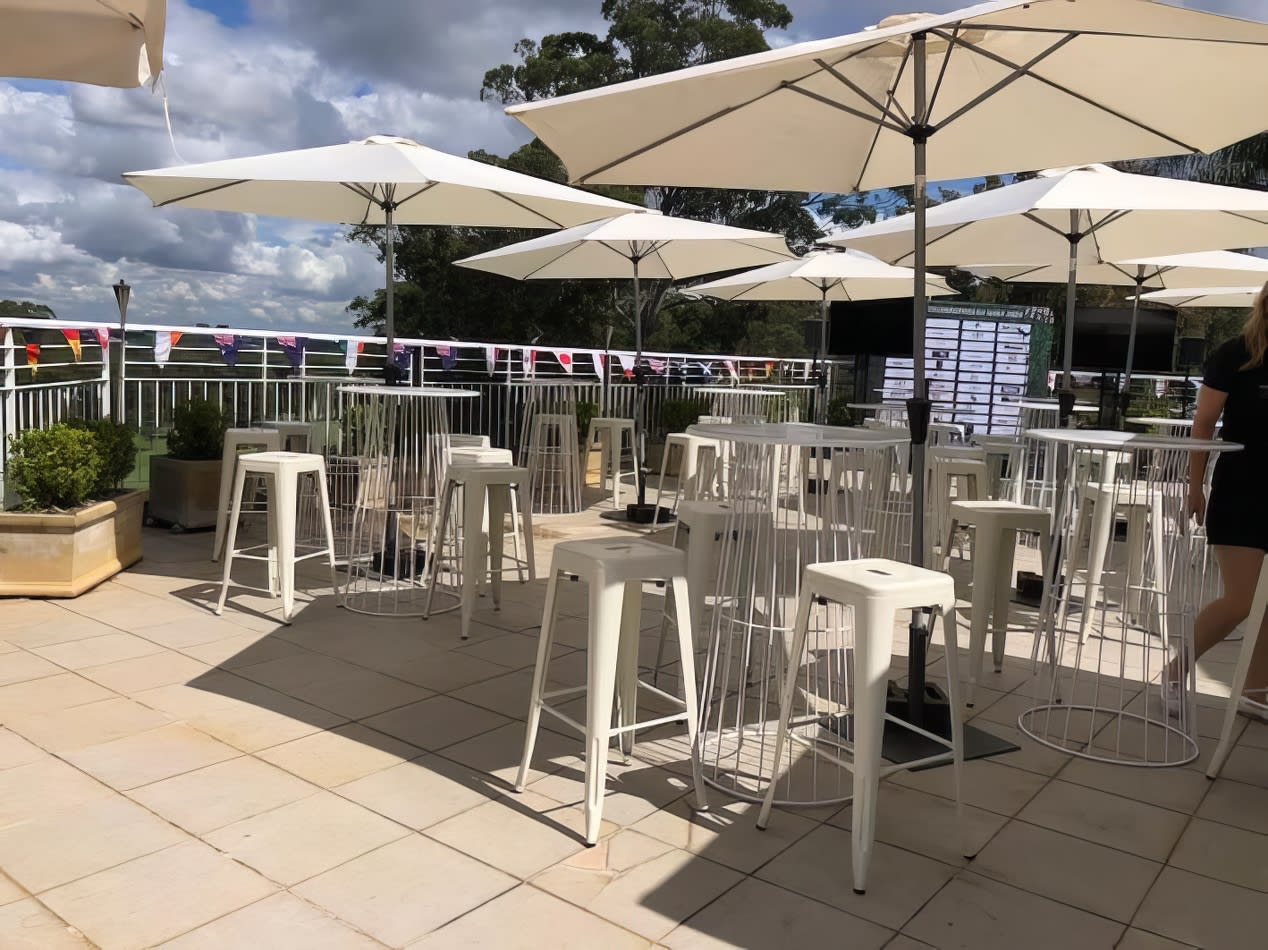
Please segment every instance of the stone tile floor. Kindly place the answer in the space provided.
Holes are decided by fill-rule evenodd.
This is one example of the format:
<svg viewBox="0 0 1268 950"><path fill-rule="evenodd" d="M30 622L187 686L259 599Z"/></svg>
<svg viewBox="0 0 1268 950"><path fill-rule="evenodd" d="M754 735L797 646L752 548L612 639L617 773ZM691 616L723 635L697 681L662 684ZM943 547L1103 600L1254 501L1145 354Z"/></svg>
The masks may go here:
<svg viewBox="0 0 1268 950"><path fill-rule="evenodd" d="M1223 778L1209 783L1200 770L1210 752L1236 646L1224 645L1202 665L1204 756L1188 768L1141 770L1077 760L1023 738L1014 726L1027 682L1028 637L1011 635L1005 672L987 680L974 717L1023 746L1021 752L967 766L967 829L979 855L968 863L957 854L948 770L901 774L883 787L871 886L862 898L849 887L850 808L776 812L768 832L755 831L753 806L717 799L710 814L693 813L684 744L663 729L641 744L631 765L612 762L601 844L588 850L580 840L580 742L546 721L528 791L513 793L544 584L509 585L500 613L481 605L470 641L459 641L455 615L392 622L350 614L319 588L289 628L278 623L275 601L240 593L221 619L208 612L217 570L207 559L211 536L148 531L143 563L75 601L0 601L0 948L433 948L840 947L863 948L1261 948L1268 914L1268 726L1244 724ZM569 593L555 676L580 681L584 604ZM586 516L540 519L540 564L558 538L613 530Z"/></svg>

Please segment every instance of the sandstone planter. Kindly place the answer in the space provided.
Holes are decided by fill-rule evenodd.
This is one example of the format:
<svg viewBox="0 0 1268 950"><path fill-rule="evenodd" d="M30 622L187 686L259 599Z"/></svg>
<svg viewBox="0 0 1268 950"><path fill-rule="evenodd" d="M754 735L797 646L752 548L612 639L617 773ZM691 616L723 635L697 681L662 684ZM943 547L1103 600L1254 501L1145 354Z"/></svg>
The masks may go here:
<svg viewBox="0 0 1268 950"><path fill-rule="evenodd" d="M149 514L153 520L186 529L214 527L217 519L221 466L221 460L191 461L173 459L168 456L151 456L150 461L150 491Z"/></svg>
<svg viewBox="0 0 1268 950"><path fill-rule="evenodd" d="M66 513L0 512L0 596L26 596L73 597L90 589L141 559L142 553L142 532L146 491L134 491Z"/></svg>

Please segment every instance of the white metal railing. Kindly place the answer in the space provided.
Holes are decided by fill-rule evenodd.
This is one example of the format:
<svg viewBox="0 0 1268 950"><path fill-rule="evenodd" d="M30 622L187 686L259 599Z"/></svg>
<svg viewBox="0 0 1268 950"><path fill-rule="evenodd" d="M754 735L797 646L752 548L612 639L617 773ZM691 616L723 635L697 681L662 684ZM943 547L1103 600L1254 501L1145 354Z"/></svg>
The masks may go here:
<svg viewBox="0 0 1268 950"><path fill-rule="evenodd" d="M28 428L43 428L65 418L94 418L113 414L148 434L162 433L170 424L175 405L195 396L221 403L237 426L278 419L318 420L339 418L339 386L354 378L381 378L387 357L383 338L354 334L293 334L300 346L282 347L278 331L129 323L122 347L117 324L7 317L0 329L0 446L0 497L4 497L4 472L8 438ZM627 371L634 365L631 351L398 338L398 363L413 382L429 385L455 385L480 391L480 399L454 400L450 424L453 431L487 433L496 446L517 445L519 426L536 386L546 382L572 389L574 401L594 403L604 415L632 415L635 389ZM661 407L671 399L699 398L708 406L699 388L724 383L780 388L804 406L811 391L812 360L727 355L650 352L646 353L648 415L653 433L658 430ZM157 334L180 334L164 358L155 348ZM217 335L235 342L233 366L223 357ZM64 332L81 330L78 359ZM27 344L38 346L38 362L28 366ZM841 363L829 364L829 380L841 379ZM109 331L109 344L103 347L95 331Z"/></svg>

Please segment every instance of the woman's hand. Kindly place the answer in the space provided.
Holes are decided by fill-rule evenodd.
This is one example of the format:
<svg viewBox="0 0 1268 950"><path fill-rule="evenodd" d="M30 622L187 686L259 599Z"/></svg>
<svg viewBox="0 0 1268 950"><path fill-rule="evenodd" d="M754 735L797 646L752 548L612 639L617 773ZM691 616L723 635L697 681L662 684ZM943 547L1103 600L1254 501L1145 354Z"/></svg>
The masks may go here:
<svg viewBox="0 0 1268 950"><path fill-rule="evenodd" d="M1198 485L1189 489L1185 510L1186 519L1192 518L1199 525L1204 524L1206 515L1206 498L1202 487Z"/></svg>

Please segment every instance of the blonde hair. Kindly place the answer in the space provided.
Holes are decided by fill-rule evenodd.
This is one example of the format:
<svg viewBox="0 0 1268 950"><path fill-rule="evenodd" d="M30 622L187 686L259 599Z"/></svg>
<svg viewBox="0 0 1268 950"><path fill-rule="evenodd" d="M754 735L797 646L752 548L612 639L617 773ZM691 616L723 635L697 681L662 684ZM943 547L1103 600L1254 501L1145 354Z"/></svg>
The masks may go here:
<svg viewBox="0 0 1268 950"><path fill-rule="evenodd" d="M1243 328L1242 335L1251 358L1240 368L1243 370L1263 367L1268 348L1268 283L1265 284L1256 297L1247 320Z"/></svg>

